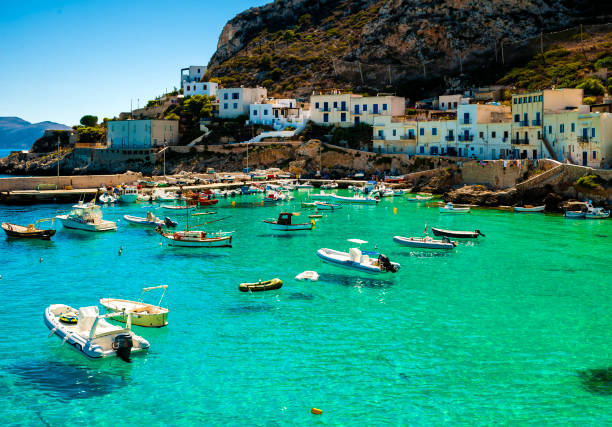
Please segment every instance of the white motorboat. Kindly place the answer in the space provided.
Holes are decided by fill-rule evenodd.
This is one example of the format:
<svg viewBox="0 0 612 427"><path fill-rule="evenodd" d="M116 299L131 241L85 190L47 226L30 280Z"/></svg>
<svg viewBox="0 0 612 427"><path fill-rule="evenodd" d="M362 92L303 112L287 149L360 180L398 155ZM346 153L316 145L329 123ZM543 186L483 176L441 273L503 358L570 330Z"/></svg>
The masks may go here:
<svg viewBox="0 0 612 427"><path fill-rule="evenodd" d="M167 285L159 285L161 286L146 287L142 289L142 293L137 301L111 298L104 298L100 299L100 304L106 308L107 312L117 315L111 318L119 322L126 323L128 315L131 319L132 324L144 327L162 327L168 324L167 320L169 309L160 306L167 289ZM160 299L156 306L143 302L143 297L145 293L156 289L164 289Z"/></svg>
<svg viewBox="0 0 612 427"><path fill-rule="evenodd" d="M117 198L112 195L108 193L104 193L98 197L99 202L103 204L107 204L114 203L117 201Z"/></svg>
<svg viewBox="0 0 612 427"><path fill-rule="evenodd" d="M309 198L314 199L328 199L332 197L333 195L334 194L323 192L325 191L320 191L320 193L316 194L309 194Z"/></svg>
<svg viewBox="0 0 612 427"><path fill-rule="evenodd" d="M457 246L457 243L452 241L445 237L441 240L435 240L429 236L423 237L410 237L394 236L393 241L401 245L415 248L430 249L443 249L448 250L452 249Z"/></svg>
<svg viewBox="0 0 612 427"><path fill-rule="evenodd" d="M271 191L266 194L266 195L263 200L264 204L271 204L280 203L288 199L288 196L279 191Z"/></svg>
<svg viewBox="0 0 612 427"><path fill-rule="evenodd" d="M313 202L314 206L315 207L320 210L335 210L342 209L342 205L340 204L335 204L326 202L318 201Z"/></svg>
<svg viewBox="0 0 612 427"><path fill-rule="evenodd" d="M338 188L338 184L335 182L331 182L333 183L324 184L320 186L320 188L325 189L334 189Z"/></svg>
<svg viewBox="0 0 612 427"><path fill-rule="evenodd" d="M162 236L166 241L169 246L186 247L215 248L213 247L232 247L232 238L231 233L208 233L204 231L178 231L174 233L161 233Z"/></svg>
<svg viewBox="0 0 612 427"><path fill-rule="evenodd" d="M370 258L369 255L363 254L361 250L357 248L350 248L348 253L326 248L322 248L317 251L317 255L325 262L336 266L374 274L384 273L388 272L395 273L400 269L400 264L392 262L384 255L380 254L377 259Z"/></svg>
<svg viewBox="0 0 612 427"><path fill-rule="evenodd" d="M297 213L290 213L284 212L279 214L278 220L264 220L263 222L267 224L271 230L278 231L297 231L312 230L314 227L314 219L312 222L295 224L296 223L292 223L292 217Z"/></svg>
<svg viewBox="0 0 612 427"><path fill-rule="evenodd" d="M147 217L138 217L130 215L124 215L124 219L128 222L132 224L149 226L153 227L162 226L174 227L178 224L176 222L171 220L169 217L165 217L163 220L157 217L151 212L147 212Z"/></svg>
<svg viewBox="0 0 612 427"><path fill-rule="evenodd" d="M334 200L340 203L353 204L374 204L378 203L378 199L374 198L355 195L351 197L340 196L335 194L330 197Z"/></svg>
<svg viewBox="0 0 612 427"><path fill-rule="evenodd" d="M60 215L56 216L62 223L65 228L77 229L87 231L96 232L116 230L116 223L102 218L102 213L99 206L94 204L93 202L87 203L79 202L79 204L73 206L71 212L65 215Z"/></svg>
<svg viewBox="0 0 612 427"><path fill-rule="evenodd" d="M118 356L123 360L129 362L131 353L147 350L150 346L147 340L131 332L131 315L128 314L125 327L120 327L107 322L106 319L115 316L120 313L111 313L104 315L100 315L97 306L83 307L77 310L67 305L61 304L53 304L45 309L44 322L51 332L49 336L56 335L62 340L62 344L68 343L72 348L91 358L95 359L114 356Z"/></svg>
<svg viewBox="0 0 612 427"><path fill-rule="evenodd" d="M587 211L585 214L585 218L588 219L602 219L607 218L611 215L609 210L604 210L604 208L600 207L593 207L592 203L590 201L587 205Z"/></svg>
<svg viewBox="0 0 612 427"><path fill-rule="evenodd" d="M172 205L162 204L160 207L163 209L170 210L183 211L191 209L195 209L197 207L194 205Z"/></svg>
<svg viewBox="0 0 612 427"><path fill-rule="evenodd" d="M319 277L319 274L315 271L305 271L295 276L295 280L302 281L309 281L313 282L318 281Z"/></svg>
<svg viewBox="0 0 612 427"><path fill-rule="evenodd" d="M409 202L424 202L433 199L433 196L427 196L417 195L414 197L408 197L405 199Z"/></svg>
<svg viewBox="0 0 612 427"><path fill-rule="evenodd" d="M133 187L129 186L131 187L125 187L121 188L119 194L118 198L119 202L126 203L133 203L137 201L139 195L137 187Z"/></svg>
<svg viewBox="0 0 612 427"><path fill-rule="evenodd" d="M440 213L469 213L471 208L467 207L454 207L454 206L451 202L447 202L444 206L439 208Z"/></svg>
<svg viewBox="0 0 612 427"><path fill-rule="evenodd" d="M523 205L525 206L515 206L514 209L515 212L526 213L543 212L545 209L545 205L537 206L527 205Z"/></svg>
<svg viewBox="0 0 612 427"><path fill-rule="evenodd" d="M183 198L178 196L177 194L170 192L169 192L157 190L153 193L153 195L157 201L162 202L169 202L173 201L182 200Z"/></svg>
<svg viewBox="0 0 612 427"><path fill-rule="evenodd" d="M582 219L586 218L586 212L582 211L574 211L566 210L564 214L565 217L573 219Z"/></svg>
<svg viewBox="0 0 612 427"><path fill-rule="evenodd" d="M295 187L297 189L311 189L315 187L308 181L307 182L300 184L296 184Z"/></svg>

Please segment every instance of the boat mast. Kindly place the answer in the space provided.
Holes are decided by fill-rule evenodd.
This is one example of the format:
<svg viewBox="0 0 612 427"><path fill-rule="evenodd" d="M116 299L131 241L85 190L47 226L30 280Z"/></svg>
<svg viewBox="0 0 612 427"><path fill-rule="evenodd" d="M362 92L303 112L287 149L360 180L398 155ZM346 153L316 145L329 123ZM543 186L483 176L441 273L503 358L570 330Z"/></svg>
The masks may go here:
<svg viewBox="0 0 612 427"><path fill-rule="evenodd" d="M58 151L57 170L57 188L59 191L60 185L60 137L58 134L57 144L58 142Z"/></svg>

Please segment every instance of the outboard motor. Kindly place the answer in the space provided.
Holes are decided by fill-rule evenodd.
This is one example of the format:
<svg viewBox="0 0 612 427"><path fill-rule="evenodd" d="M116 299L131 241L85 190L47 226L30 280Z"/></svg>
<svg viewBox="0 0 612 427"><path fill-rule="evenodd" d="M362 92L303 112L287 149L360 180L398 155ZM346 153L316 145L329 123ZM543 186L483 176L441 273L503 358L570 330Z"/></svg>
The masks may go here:
<svg viewBox="0 0 612 427"><path fill-rule="evenodd" d="M477 230L474 231L479 235L483 237L486 237L481 231L477 229Z"/></svg>
<svg viewBox="0 0 612 427"><path fill-rule="evenodd" d="M113 348L116 352L117 356L126 362L130 363L131 359L130 357L133 344L133 340L131 334L123 333L116 336L113 342Z"/></svg>
<svg viewBox="0 0 612 427"><path fill-rule="evenodd" d="M164 224L168 227L175 227L177 226L177 222L172 220L168 217L165 217L164 222Z"/></svg>
<svg viewBox="0 0 612 427"><path fill-rule="evenodd" d="M381 268L381 270L386 271L393 273L397 272L397 267L392 264L387 256L383 254L380 254L378 258L378 262Z"/></svg>

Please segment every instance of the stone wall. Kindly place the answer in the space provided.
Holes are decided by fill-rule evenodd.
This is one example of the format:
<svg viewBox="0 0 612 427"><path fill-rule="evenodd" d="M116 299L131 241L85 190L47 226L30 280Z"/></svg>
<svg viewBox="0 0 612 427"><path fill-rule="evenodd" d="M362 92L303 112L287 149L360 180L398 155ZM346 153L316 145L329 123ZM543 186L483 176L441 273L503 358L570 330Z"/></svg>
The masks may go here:
<svg viewBox="0 0 612 427"><path fill-rule="evenodd" d="M527 171L532 162L528 160L518 161L512 161L497 160L485 162L471 161L462 163L461 168L462 178L464 184L473 185L477 184L490 186L498 189L511 187L515 185L518 181Z"/></svg>
<svg viewBox="0 0 612 427"><path fill-rule="evenodd" d="M59 189L69 185L76 189L85 189L98 188L102 186L131 183L142 178L142 173L129 172L124 174L106 175L59 176ZM36 190L39 185L43 184L58 185L58 176L47 176L45 177L29 177L7 178L0 178L0 191L13 191Z"/></svg>

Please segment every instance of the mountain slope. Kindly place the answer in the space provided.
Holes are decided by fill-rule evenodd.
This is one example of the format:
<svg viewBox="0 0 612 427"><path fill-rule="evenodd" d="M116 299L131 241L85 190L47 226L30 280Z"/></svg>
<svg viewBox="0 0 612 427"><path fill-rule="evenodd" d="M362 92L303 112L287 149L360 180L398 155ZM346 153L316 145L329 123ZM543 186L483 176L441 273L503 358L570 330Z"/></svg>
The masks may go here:
<svg viewBox="0 0 612 427"><path fill-rule="evenodd" d="M72 129L65 125L48 121L33 124L17 117L0 117L0 148L29 149L36 140L42 136L45 130L50 129L59 129L67 130Z"/></svg>
<svg viewBox="0 0 612 427"><path fill-rule="evenodd" d="M496 60L500 62L502 41L508 47L512 42L534 36L540 33L569 27L583 21L588 22L598 19L602 22L610 19L612 2L596 2L587 0L291 0L277 0L270 4L243 12L226 24L219 39L218 47L209 64L209 76L220 77L224 84L265 85L273 92L305 95L314 89L335 87L354 88L397 88L409 81L440 80L441 76L456 75L462 72L476 75Z"/></svg>

